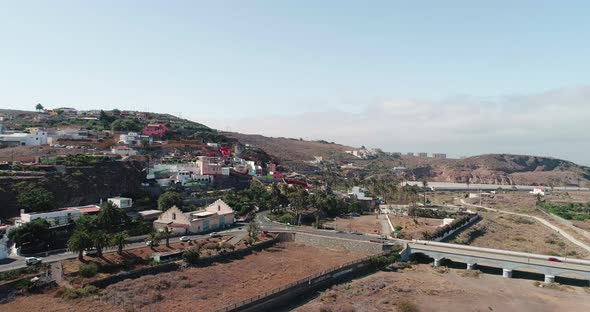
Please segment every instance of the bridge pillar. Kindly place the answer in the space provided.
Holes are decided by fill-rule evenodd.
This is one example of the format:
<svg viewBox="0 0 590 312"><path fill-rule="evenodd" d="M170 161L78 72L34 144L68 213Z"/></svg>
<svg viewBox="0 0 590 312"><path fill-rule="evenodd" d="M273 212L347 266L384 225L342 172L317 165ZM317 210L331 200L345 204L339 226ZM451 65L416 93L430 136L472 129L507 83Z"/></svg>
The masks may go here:
<svg viewBox="0 0 590 312"><path fill-rule="evenodd" d="M512 278L512 270L510 269L503 269L503 277L506 278Z"/></svg>
<svg viewBox="0 0 590 312"><path fill-rule="evenodd" d="M476 264L473 264L467 263L467 270L473 270Z"/></svg>
<svg viewBox="0 0 590 312"><path fill-rule="evenodd" d="M441 260L443 259L434 259L433 266L436 267L440 266L441 264Z"/></svg>
<svg viewBox="0 0 590 312"><path fill-rule="evenodd" d="M545 275L544 279L544 283L554 283L555 281L555 276L551 275Z"/></svg>

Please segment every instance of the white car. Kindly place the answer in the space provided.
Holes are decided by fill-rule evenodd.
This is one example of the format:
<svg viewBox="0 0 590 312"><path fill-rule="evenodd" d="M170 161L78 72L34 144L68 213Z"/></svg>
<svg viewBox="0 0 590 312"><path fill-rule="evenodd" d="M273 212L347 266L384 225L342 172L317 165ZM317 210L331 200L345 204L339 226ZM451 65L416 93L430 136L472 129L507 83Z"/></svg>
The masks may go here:
<svg viewBox="0 0 590 312"><path fill-rule="evenodd" d="M216 232L213 232L208 235L211 237L219 237L223 236L221 234Z"/></svg>
<svg viewBox="0 0 590 312"><path fill-rule="evenodd" d="M42 262L42 259L37 257L26 257L25 260L25 264L28 265L33 265L38 264Z"/></svg>
<svg viewBox="0 0 590 312"><path fill-rule="evenodd" d="M190 237L185 236L181 236L183 237L180 237L180 241L183 242L189 242L191 241Z"/></svg>

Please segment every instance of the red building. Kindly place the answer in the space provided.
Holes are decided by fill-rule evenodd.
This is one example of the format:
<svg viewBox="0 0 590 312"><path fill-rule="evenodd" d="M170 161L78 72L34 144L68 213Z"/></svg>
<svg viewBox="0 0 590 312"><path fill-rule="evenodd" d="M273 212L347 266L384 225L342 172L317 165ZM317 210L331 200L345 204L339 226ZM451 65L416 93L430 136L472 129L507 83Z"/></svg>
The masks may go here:
<svg viewBox="0 0 590 312"><path fill-rule="evenodd" d="M144 128L142 132L143 135L147 135L160 138L161 139L168 130L166 126L163 124L149 124L144 127Z"/></svg>

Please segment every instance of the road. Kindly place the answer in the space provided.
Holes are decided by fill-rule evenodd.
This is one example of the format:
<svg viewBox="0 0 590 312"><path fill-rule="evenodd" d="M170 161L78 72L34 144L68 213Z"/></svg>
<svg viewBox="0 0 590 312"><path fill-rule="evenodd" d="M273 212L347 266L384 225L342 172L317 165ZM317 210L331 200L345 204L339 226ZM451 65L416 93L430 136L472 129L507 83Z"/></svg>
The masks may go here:
<svg viewBox="0 0 590 312"><path fill-rule="evenodd" d="M461 203L466 206L476 207L477 208L481 208L489 211L513 215L520 216L528 218L532 218L539 222L545 226L555 231L563 237L572 243L584 249L590 253L590 246L580 241L560 228L552 224L546 220L542 218L535 216L519 213L504 211L497 209L468 203L463 199L461 199Z"/></svg>
<svg viewBox="0 0 590 312"><path fill-rule="evenodd" d="M24 261L25 257L12 255L6 260L10 261L0 265L0 272L26 267L26 265ZM47 256L49 257L41 257L43 263L52 263L67 259L76 258L79 254L67 251L63 253ZM142 239L142 241L128 244L124 249L126 250L130 250L138 248L145 247L146 243ZM223 234L228 234L240 232L245 231L238 228L233 228L217 232ZM201 234L199 235L185 235L189 237L194 240L202 239L208 237L208 234ZM174 237L170 238L170 242L176 242L180 241L180 237ZM112 248L108 248L103 251L107 252L112 251L116 251L116 247Z"/></svg>

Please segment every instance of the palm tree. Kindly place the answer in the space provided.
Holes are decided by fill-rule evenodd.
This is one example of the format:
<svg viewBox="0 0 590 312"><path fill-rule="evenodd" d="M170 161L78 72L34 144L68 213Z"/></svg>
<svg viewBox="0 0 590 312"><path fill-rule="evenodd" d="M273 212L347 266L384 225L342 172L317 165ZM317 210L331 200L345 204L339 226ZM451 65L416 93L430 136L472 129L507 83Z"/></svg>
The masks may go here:
<svg viewBox="0 0 590 312"><path fill-rule="evenodd" d="M124 232L119 232L113 235L111 239L112 240L111 242L113 246L117 246L118 248L117 254L121 255L122 253L124 248L127 243L126 239L128 238L128 235L126 231L122 231Z"/></svg>
<svg viewBox="0 0 590 312"><path fill-rule="evenodd" d="M103 252L102 254L103 249L110 246L111 239L107 233L103 231L97 231L91 235L94 247L95 247L97 251L97 255L102 258Z"/></svg>
<svg viewBox="0 0 590 312"><path fill-rule="evenodd" d="M162 231L162 233L166 241L166 247L170 248L169 242L170 236L172 233L172 231L167 227L165 227Z"/></svg>
<svg viewBox="0 0 590 312"><path fill-rule="evenodd" d="M123 223L129 220L124 210L115 205L111 201L107 201L101 205L100 211L96 217L96 223L98 227L105 230L109 233L113 233L116 232L118 226Z"/></svg>
<svg viewBox="0 0 590 312"><path fill-rule="evenodd" d="M78 258L81 262L83 259L83 252L84 250L93 246L93 241L91 237L87 233L79 231L75 231L71 236L68 241L68 249L73 252L78 252Z"/></svg>
<svg viewBox="0 0 590 312"><path fill-rule="evenodd" d="M150 247L153 247L159 244L161 237L159 233L154 231L153 231L148 234L148 242L150 242Z"/></svg>
<svg viewBox="0 0 590 312"><path fill-rule="evenodd" d="M39 103L35 106L36 111L40 112L40 111L44 109L43 105Z"/></svg>
<svg viewBox="0 0 590 312"><path fill-rule="evenodd" d="M426 199L428 183L425 179L424 181L423 179L422 184L424 191L424 206L426 206Z"/></svg>

